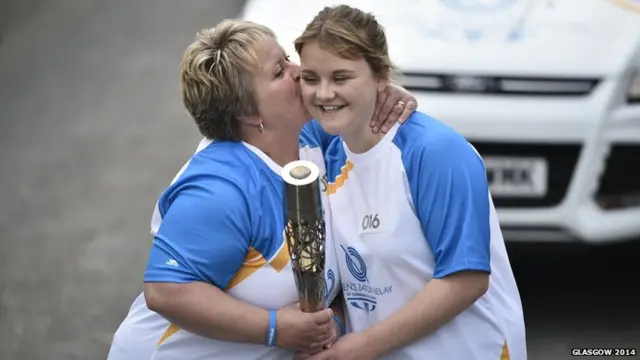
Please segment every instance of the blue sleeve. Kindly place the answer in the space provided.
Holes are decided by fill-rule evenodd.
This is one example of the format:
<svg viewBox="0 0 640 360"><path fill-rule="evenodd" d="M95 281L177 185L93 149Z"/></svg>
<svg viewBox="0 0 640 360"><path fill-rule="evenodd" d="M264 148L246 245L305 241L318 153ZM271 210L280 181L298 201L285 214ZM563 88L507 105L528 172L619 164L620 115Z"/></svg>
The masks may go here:
<svg viewBox="0 0 640 360"><path fill-rule="evenodd" d="M333 139L337 137L336 135L331 135L325 131L315 118L305 125L303 130L317 142L321 149L324 155L329 145Z"/></svg>
<svg viewBox="0 0 640 360"><path fill-rule="evenodd" d="M249 248L251 239L250 216L247 202L239 188L235 185L218 178L204 178L200 176L193 180L179 185L171 195L173 199L164 216L154 241L150 254L144 278L144 282L158 282L185 283L197 281L207 282L224 289L240 267Z"/></svg>
<svg viewBox="0 0 640 360"><path fill-rule="evenodd" d="M490 272L490 215L489 189L484 165L480 157L468 142L462 137L447 136L419 150L415 149L407 160L411 170L407 172L416 211L421 223L423 231L434 256L435 261L434 278L441 278L457 272L472 270Z"/></svg>

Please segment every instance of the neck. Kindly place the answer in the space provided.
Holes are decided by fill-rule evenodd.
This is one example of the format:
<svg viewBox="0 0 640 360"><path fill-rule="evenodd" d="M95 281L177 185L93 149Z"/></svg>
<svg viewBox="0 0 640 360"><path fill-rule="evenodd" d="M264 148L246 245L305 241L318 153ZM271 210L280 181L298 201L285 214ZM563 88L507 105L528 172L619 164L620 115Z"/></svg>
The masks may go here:
<svg viewBox="0 0 640 360"><path fill-rule="evenodd" d="M273 131L266 131L263 133L254 132L256 133L245 137L245 141L261 150L271 158L277 165L284 166L291 162L299 159L299 137L301 129L296 130L298 131L283 131L279 132Z"/></svg>
<svg viewBox="0 0 640 360"><path fill-rule="evenodd" d="M359 127L348 133L340 134L349 148L351 152L358 154L364 153L372 149L382 138L384 134L380 132L374 134L368 122L363 122L363 125Z"/></svg>

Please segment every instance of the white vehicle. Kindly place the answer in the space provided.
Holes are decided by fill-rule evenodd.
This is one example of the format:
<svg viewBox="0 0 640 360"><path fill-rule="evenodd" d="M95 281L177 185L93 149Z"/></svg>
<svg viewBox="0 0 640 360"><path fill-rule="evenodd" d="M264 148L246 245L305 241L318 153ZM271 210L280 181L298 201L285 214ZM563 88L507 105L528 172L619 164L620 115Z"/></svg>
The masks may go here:
<svg viewBox="0 0 640 360"><path fill-rule="evenodd" d="M322 7L343 3L374 13L386 30L392 59L404 76L400 82L418 98L421 110L451 125L468 138L485 159L492 192L506 239L524 241L582 241L592 243L606 243L640 237L640 173L633 174L640 166L640 0L363 0L357 1L249 0L242 17L271 27L296 61L292 42Z"/></svg>

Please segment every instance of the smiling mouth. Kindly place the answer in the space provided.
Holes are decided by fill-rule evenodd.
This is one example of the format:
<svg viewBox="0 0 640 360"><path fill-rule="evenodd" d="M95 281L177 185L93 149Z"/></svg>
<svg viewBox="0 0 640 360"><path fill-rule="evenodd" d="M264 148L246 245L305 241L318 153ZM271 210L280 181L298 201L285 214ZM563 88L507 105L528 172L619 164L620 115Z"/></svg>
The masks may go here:
<svg viewBox="0 0 640 360"><path fill-rule="evenodd" d="M347 105L333 105L329 106L317 106L324 112L335 112L345 107Z"/></svg>

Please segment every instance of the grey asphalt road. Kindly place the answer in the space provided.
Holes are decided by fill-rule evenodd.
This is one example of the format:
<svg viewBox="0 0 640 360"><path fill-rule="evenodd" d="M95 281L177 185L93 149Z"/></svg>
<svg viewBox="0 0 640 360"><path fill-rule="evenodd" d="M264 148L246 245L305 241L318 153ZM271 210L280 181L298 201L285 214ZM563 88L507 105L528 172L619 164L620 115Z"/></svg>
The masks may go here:
<svg viewBox="0 0 640 360"><path fill-rule="evenodd" d="M195 148L200 137L181 106L177 74L181 54L197 30L237 14L243 3L232 0L110 0L32 0L19 2L0 0L0 156L0 360L104 360L112 335L141 287L141 277L151 240L148 234L149 220L156 197ZM640 345L640 314L634 286L638 286L639 245L598 248L511 245L510 250L526 309L531 359L569 360L571 347L628 347Z"/></svg>

